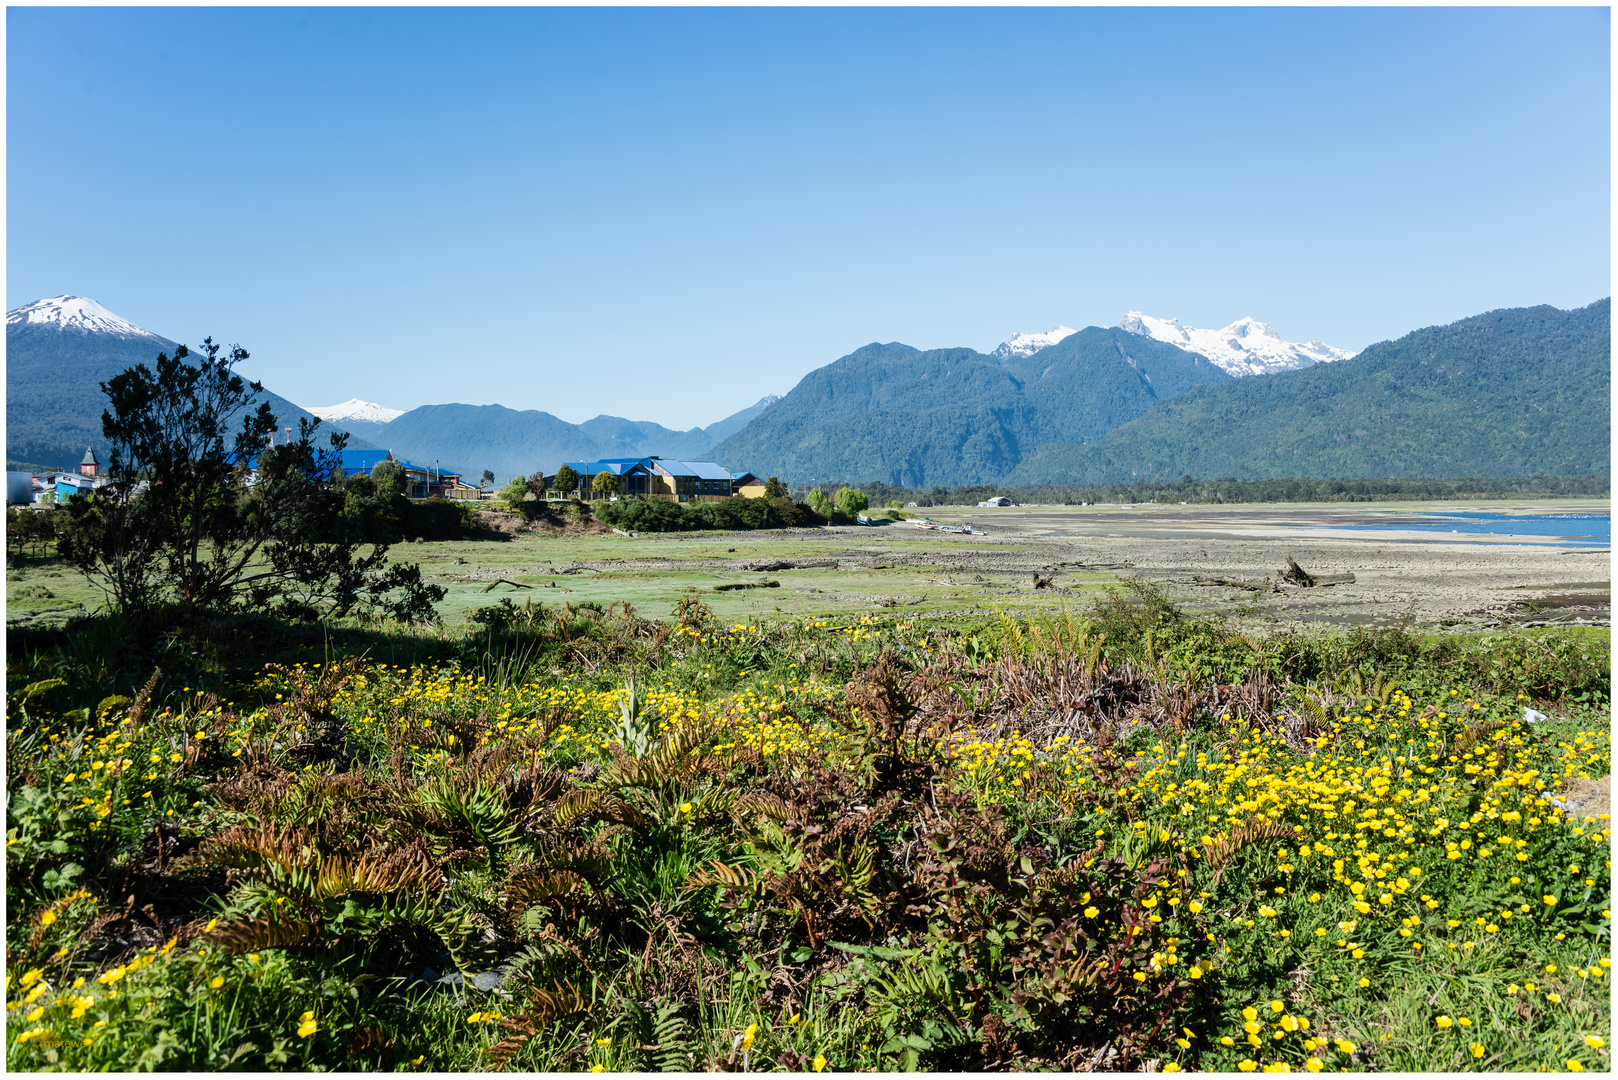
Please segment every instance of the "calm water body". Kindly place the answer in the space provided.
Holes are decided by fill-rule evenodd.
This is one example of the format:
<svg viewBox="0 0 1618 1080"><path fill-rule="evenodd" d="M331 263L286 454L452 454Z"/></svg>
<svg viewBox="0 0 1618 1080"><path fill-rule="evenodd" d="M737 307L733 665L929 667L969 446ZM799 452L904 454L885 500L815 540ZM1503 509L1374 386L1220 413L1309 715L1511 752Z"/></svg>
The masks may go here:
<svg viewBox="0 0 1618 1080"><path fill-rule="evenodd" d="M1518 536L1526 543L1543 542L1567 546L1610 547L1610 514L1513 515L1490 512L1458 512L1442 516L1442 520L1392 521L1382 524L1354 526L1333 526L1351 531L1408 531L1434 534L1434 540L1464 534L1490 534L1501 538ZM1452 542L1468 542L1457 538Z"/></svg>

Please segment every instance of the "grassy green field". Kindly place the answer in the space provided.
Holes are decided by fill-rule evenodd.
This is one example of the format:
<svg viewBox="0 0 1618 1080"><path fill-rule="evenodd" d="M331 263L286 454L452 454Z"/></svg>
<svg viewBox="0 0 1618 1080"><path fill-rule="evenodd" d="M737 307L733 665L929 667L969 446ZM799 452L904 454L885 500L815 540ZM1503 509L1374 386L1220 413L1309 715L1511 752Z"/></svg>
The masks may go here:
<svg viewBox="0 0 1618 1080"><path fill-rule="evenodd" d="M889 526L850 537L844 534L784 542L770 534L723 533L629 538L611 533L564 536L521 534L511 539L407 543L393 548L395 559L420 563L427 578L448 590L439 610L446 623L459 624L469 611L508 597L519 603L629 602L637 611L656 618L670 614L684 595L695 591L720 617L741 620L774 616L836 615L893 608L951 611L987 607L1015 596L1019 605L1060 607L1063 593L1035 594L1025 577L907 567L812 568L760 573L744 569L742 563L775 558L871 560L879 564L884 553L939 552L941 544ZM96 610L104 599L98 589L52 560L18 560L8 571L8 621L47 621ZM1111 573L1064 574L1063 585L1081 588L1117 581ZM691 569L665 569L655 565L669 560L714 562L721 565ZM778 586L718 593L715 586L772 581ZM971 542L974 553L1011 550L982 540ZM600 568L574 569L578 563L613 564Z"/></svg>
<svg viewBox="0 0 1618 1080"><path fill-rule="evenodd" d="M1095 572L1064 577L1060 594L1006 573L883 564L887 553L1009 549L990 537L940 542L889 529L783 536L519 536L516 540L401 545L450 591L436 628L347 620L325 625L172 610L146 622L114 616L12 627L7 670L7 1058L10 1069L742 1070L1557 1071L1610 1068L1610 633L1604 628L1457 634L1416 627L1281 630L1261 636L1180 607L1166 591ZM90 595L44 560L9 566L8 593L49 583L34 612ZM743 564L782 557L841 565L760 572ZM780 587L716 593L714 585L774 579Z"/></svg>

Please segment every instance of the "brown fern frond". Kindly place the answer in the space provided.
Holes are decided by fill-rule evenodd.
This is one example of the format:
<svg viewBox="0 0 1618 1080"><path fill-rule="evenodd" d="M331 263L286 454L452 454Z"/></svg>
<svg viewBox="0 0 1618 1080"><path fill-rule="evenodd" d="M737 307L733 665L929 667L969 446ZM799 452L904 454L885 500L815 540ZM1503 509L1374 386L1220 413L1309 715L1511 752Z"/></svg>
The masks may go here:
<svg viewBox="0 0 1618 1080"><path fill-rule="evenodd" d="M230 809L245 812L262 821L272 816L274 809L290 788L292 777L286 770L267 763L255 763L243 766L239 772L225 780L205 785L204 790L220 804Z"/></svg>
<svg viewBox="0 0 1618 1080"><path fill-rule="evenodd" d="M306 921L284 921L262 918L236 920L216 926L214 930L202 936L233 953L252 952L270 948L283 948L297 945L311 938L315 931L314 925Z"/></svg>
<svg viewBox="0 0 1618 1080"><path fill-rule="evenodd" d="M502 1029L510 1033L486 1051L486 1059L497 1072L546 1025L568 1016L589 1011L589 1003L573 984L556 981L554 991L536 989L531 991L527 1008L522 1012L503 1018L501 1022Z"/></svg>
<svg viewBox="0 0 1618 1080"><path fill-rule="evenodd" d="M704 725L687 724L671 729L648 754L639 758L631 756L618 747L614 748L614 762L603 772L603 779L609 786L653 789L688 778L693 771L690 756L710 738L711 729Z"/></svg>
<svg viewBox="0 0 1618 1080"><path fill-rule="evenodd" d="M313 840L308 830L300 827L279 828L268 826L237 825L225 829L211 840L203 850L202 861L216 865L257 872L275 866L287 872L310 864L314 855Z"/></svg>
<svg viewBox="0 0 1618 1080"><path fill-rule="evenodd" d="M578 787L570 790L557 799L552 808L552 820L560 828L564 828L579 818L596 811L604 799L604 793L597 788Z"/></svg>
<svg viewBox="0 0 1618 1080"><path fill-rule="evenodd" d="M514 912L536 904L572 895L576 892L589 889L589 883L579 874L570 870L539 870L516 874L509 880L505 892L505 897L508 910Z"/></svg>
<svg viewBox="0 0 1618 1080"><path fill-rule="evenodd" d="M809 819L809 811L800 805L790 802L778 795L765 792L751 792L738 797L730 812L738 824L748 824L761 815L776 821L793 821L805 825Z"/></svg>
<svg viewBox="0 0 1618 1080"><path fill-rule="evenodd" d="M535 761L522 771L502 782L501 786L509 806L516 812L549 802L567 787L569 781L566 772L545 766Z"/></svg>
<svg viewBox="0 0 1618 1080"><path fill-rule="evenodd" d="M683 886L684 889L694 889L717 885L741 892L753 893L762 891L763 881L757 873L742 867L733 867L716 860L710 860L710 868L699 869L689 876Z"/></svg>
<svg viewBox="0 0 1618 1080"><path fill-rule="evenodd" d="M1295 832L1291 827L1267 817L1259 816L1245 824L1238 826L1225 836L1204 845L1203 856L1207 866L1216 871L1222 870L1240 849L1265 840L1295 837Z"/></svg>
<svg viewBox="0 0 1618 1080"><path fill-rule="evenodd" d="M701 818L707 815L728 813L732 812L739 796L733 791L717 788L710 788L698 798L692 812L693 818Z"/></svg>
<svg viewBox="0 0 1618 1080"><path fill-rule="evenodd" d="M420 848L381 855L374 855L351 861L340 858L321 859L312 897L317 900L333 898L353 893L402 894L436 892L443 885L443 872L426 861L424 852Z"/></svg>
<svg viewBox="0 0 1618 1080"><path fill-rule="evenodd" d="M586 844L579 844L562 837L551 836L538 838L538 857L528 864L515 868L512 876L533 870L570 870L592 881L604 878L615 855L606 844L605 830ZM622 826L608 826L613 835L623 831Z"/></svg>
<svg viewBox="0 0 1618 1080"><path fill-rule="evenodd" d="M623 799L596 788L576 788L567 792L553 805L552 820L556 826L563 828L582 817L590 815L638 830L646 826L646 819L641 813Z"/></svg>

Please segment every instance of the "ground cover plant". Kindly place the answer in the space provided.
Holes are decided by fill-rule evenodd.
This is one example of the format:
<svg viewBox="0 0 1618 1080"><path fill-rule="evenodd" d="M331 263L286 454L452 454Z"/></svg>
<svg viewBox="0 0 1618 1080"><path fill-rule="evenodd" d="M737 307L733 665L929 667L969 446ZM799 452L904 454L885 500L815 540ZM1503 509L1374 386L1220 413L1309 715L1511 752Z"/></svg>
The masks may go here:
<svg viewBox="0 0 1618 1080"><path fill-rule="evenodd" d="M1610 674L1605 631L1435 635L1405 629L1243 635L1139 587L1050 617L941 622L899 617L722 622L695 592L658 620L620 604L504 602L476 611L464 629L196 614L161 628L106 616L10 642L7 689L7 1050L11 1069L780 1070L1126 1069L1256 1071L1608 1069Z"/></svg>

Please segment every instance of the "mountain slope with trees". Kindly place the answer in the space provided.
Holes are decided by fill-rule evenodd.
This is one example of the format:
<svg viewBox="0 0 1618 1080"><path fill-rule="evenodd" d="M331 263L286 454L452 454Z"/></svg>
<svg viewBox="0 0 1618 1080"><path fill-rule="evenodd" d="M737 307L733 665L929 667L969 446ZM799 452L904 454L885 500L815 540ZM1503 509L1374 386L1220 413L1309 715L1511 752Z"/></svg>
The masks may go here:
<svg viewBox="0 0 1618 1080"><path fill-rule="evenodd" d="M1568 312L1549 306L1498 310L1442 326L1424 328L1332 364L1201 387L1167 402L1089 445L1046 445L1004 478L1007 485L1076 484L1199 476L1256 479L1284 477L1481 477L1610 475L1610 298Z"/></svg>
<svg viewBox="0 0 1618 1080"><path fill-rule="evenodd" d="M9 321L6 330L6 459L22 467L64 468L77 466L89 444L104 463L110 448L102 432L101 416L108 402L99 385L138 363L153 367L159 354L173 356L178 344L158 335L89 332ZM286 399L265 390L259 400L269 403L278 430L297 428L300 420L314 421L314 416ZM373 444L352 436L347 445L358 450L375 448ZM341 429L325 423L322 434Z"/></svg>
<svg viewBox="0 0 1618 1080"><path fill-rule="evenodd" d="M872 344L815 371L749 425L714 448L713 458L724 466L800 480L880 481L905 487L982 482L1003 476L1035 447L1057 439L1089 440L1147 411L1160 400L1205 383L1228 381L1231 377L1200 356L1114 328L1089 327L1012 365L969 349L920 350L898 343Z"/></svg>

